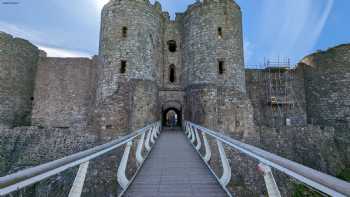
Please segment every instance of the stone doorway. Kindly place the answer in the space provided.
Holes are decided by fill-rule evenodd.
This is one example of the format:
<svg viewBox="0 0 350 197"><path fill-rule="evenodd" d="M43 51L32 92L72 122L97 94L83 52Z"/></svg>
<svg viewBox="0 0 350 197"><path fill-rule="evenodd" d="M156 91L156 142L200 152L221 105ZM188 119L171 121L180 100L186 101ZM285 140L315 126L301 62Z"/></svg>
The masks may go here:
<svg viewBox="0 0 350 197"><path fill-rule="evenodd" d="M182 125L182 114L181 110L179 110L175 108L168 108L164 110L163 109L162 116L162 121L163 127L181 127Z"/></svg>

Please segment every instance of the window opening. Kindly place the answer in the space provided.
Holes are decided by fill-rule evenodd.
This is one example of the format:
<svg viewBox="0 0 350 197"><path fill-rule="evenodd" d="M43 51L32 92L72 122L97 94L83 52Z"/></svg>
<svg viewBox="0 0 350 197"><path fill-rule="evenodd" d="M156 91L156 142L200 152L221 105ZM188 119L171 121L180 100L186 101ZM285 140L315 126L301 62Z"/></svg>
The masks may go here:
<svg viewBox="0 0 350 197"><path fill-rule="evenodd" d="M220 39L223 38L223 34L222 29L221 27L218 27L218 36Z"/></svg>
<svg viewBox="0 0 350 197"><path fill-rule="evenodd" d="M120 73L124 74L125 72L126 74L127 61L123 60L121 62Z"/></svg>
<svg viewBox="0 0 350 197"><path fill-rule="evenodd" d="M224 68L224 61L219 61L218 66L218 71L220 75L224 74L225 69Z"/></svg>
<svg viewBox="0 0 350 197"><path fill-rule="evenodd" d="M172 40L171 40L169 41L168 42L168 47L170 52L176 52L177 48L177 46L176 41Z"/></svg>
<svg viewBox="0 0 350 197"><path fill-rule="evenodd" d="M169 76L169 80L172 84L173 83L177 80L176 79L175 66L174 65L170 65L169 73L170 71Z"/></svg>
<svg viewBox="0 0 350 197"><path fill-rule="evenodd" d="M122 30L122 34L123 38L126 38L127 37L128 29L127 27L123 27Z"/></svg>

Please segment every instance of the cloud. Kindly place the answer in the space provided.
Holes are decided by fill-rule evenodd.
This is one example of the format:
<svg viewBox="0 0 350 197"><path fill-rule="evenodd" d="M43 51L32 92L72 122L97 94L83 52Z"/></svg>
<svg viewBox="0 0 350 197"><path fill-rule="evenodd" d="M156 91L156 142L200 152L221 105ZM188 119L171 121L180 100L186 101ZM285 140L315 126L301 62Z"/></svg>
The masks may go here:
<svg viewBox="0 0 350 197"><path fill-rule="evenodd" d="M92 56L93 55L84 52L78 51L70 50L59 48L38 45L39 49L40 49L46 52L48 57L86 57L91 58Z"/></svg>
<svg viewBox="0 0 350 197"><path fill-rule="evenodd" d="M277 3L276 0L266 0L263 5L263 8L258 20L260 25L257 32L259 32L258 36L258 43L254 43L266 51L267 58L273 58L278 56L287 57L291 57L295 60L301 56L306 55L312 51L318 41L333 7L334 0L279 0Z"/></svg>
<svg viewBox="0 0 350 197"><path fill-rule="evenodd" d="M46 40L50 40L44 33L37 31L22 25L16 25L0 21L0 31L4 31L6 33L10 34L15 37L23 38L28 40L39 47L42 50L46 51L48 57L87 57L91 58L92 54L85 52L74 50L57 47L53 47L52 48L51 43L55 44L55 42L49 42Z"/></svg>
<svg viewBox="0 0 350 197"><path fill-rule="evenodd" d="M251 58L253 55L254 51L254 47L252 43L248 40L244 40L244 50L245 62L249 62Z"/></svg>
<svg viewBox="0 0 350 197"><path fill-rule="evenodd" d="M27 39L31 41L37 41L39 42L44 40L42 38L46 36L42 33L31 29L26 27L12 24L6 22L0 21L0 31L2 31L16 37Z"/></svg>
<svg viewBox="0 0 350 197"><path fill-rule="evenodd" d="M97 10L100 11L102 10L103 6L109 2L111 0L95 0L95 5Z"/></svg>

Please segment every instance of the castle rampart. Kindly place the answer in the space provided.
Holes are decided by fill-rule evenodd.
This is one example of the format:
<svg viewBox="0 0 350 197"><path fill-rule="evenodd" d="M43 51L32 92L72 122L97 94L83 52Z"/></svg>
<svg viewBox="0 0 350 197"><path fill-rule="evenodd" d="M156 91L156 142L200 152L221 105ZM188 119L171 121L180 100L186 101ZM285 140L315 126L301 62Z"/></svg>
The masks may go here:
<svg viewBox="0 0 350 197"><path fill-rule="evenodd" d="M64 127L68 128L73 127L86 127L90 110L95 94L94 89L96 81L96 72L94 60L86 58L53 58L41 57L39 61L38 66L34 96L32 119L32 124L47 127Z"/></svg>
<svg viewBox="0 0 350 197"><path fill-rule="evenodd" d="M35 98L33 96L34 83L36 74L37 62L39 55L39 49L27 41L19 38L15 38L5 33L0 32L0 127L12 127L17 126L30 125L30 120L32 108L32 103Z"/></svg>

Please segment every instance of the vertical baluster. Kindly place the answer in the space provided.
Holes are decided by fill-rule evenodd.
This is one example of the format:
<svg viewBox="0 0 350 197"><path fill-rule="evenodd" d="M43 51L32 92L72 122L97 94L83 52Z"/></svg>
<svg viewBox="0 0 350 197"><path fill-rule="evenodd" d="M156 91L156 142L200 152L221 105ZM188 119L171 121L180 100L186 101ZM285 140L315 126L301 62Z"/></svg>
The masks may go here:
<svg viewBox="0 0 350 197"><path fill-rule="evenodd" d="M191 142L193 145L196 139L193 129L193 128L194 127L190 126L191 135L192 139L191 137Z"/></svg>
<svg viewBox="0 0 350 197"><path fill-rule="evenodd" d="M145 131L144 131L141 136L138 142L136 153L136 157L137 165L140 166L144 160L144 159L142 155L142 151L144 142L145 135Z"/></svg>
<svg viewBox="0 0 350 197"><path fill-rule="evenodd" d="M219 148L220 158L222 163L223 169L223 174L221 178L220 177L220 182L225 188L230 181L231 177L231 167L230 167L228 159L227 159L225 151L223 145L221 141L217 140L218 150Z"/></svg>
<svg viewBox="0 0 350 197"><path fill-rule="evenodd" d="M160 135L161 127L160 123L158 123L157 126L157 135L159 136Z"/></svg>
<svg viewBox="0 0 350 197"><path fill-rule="evenodd" d="M188 132L187 136L190 140L191 137L191 133L192 135L189 124L187 128Z"/></svg>
<svg viewBox="0 0 350 197"><path fill-rule="evenodd" d="M210 146L207 139L206 134L203 132L202 131L203 140L205 148L205 155L203 159L204 159L204 161L208 163L210 161L211 157L211 151Z"/></svg>
<svg viewBox="0 0 350 197"><path fill-rule="evenodd" d="M86 176L88 167L89 166L89 162L84 162L86 163L82 163L79 167L79 169L76 176L70 191L68 197L80 197L82 192Z"/></svg>
<svg viewBox="0 0 350 197"><path fill-rule="evenodd" d="M153 132L153 138L155 143L155 139L156 140L158 136L157 135L157 125L155 125Z"/></svg>
<svg viewBox="0 0 350 197"><path fill-rule="evenodd" d="M201 141L198 133L198 129L196 128L194 128L197 141L197 143L196 147L195 147L197 151L199 151L201 147Z"/></svg>
<svg viewBox="0 0 350 197"><path fill-rule="evenodd" d="M187 122L185 122L183 128L185 132L185 135L188 135L188 129Z"/></svg>
<svg viewBox="0 0 350 197"><path fill-rule="evenodd" d="M158 125L156 123L154 131L154 139L157 139L158 135L158 131L157 133L158 129Z"/></svg>
<svg viewBox="0 0 350 197"><path fill-rule="evenodd" d="M145 147L147 151L150 151L151 150L150 141L151 136L152 132L152 126L148 131L147 137L146 138Z"/></svg>
<svg viewBox="0 0 350 197"><path fill-rule="evenodd" d="M268 192L268 196L271 197L281 197L281 195L278 187L276 183L270 167L262 163L261 162L258 166L258 170L263 173L265 184Z"/></svg>
<svg viewBox="0 0 350 197"><path fill-rule="evenodd" d="M152 126L151 133L151 143L154 144L155 142L154 134L155 126Z"/></svg>
<svg viewBox="0 0 350 197"><path fill-rule="evenodd" d="M121 161L118 168L117 177L118 182L123 189L126 190L129 183L130 182L126 176L126 172L127 164L130 152L131 147L132 145L132 141L128 142L125 148L124 153L122 157Z"/></svg>

